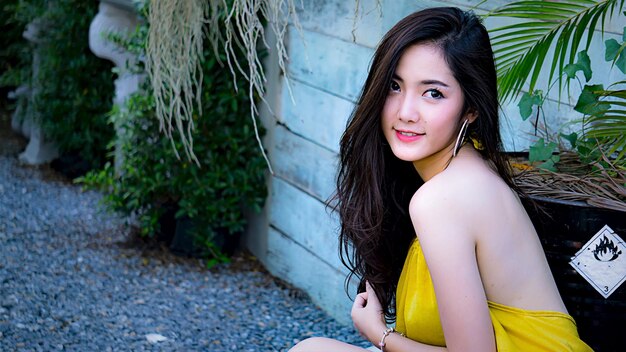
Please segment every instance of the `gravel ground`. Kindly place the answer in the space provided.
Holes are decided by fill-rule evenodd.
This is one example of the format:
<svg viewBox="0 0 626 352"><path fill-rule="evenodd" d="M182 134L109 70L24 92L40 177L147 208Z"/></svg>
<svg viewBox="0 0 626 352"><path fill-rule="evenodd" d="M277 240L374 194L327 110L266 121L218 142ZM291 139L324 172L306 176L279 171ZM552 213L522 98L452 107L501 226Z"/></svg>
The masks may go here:
<svg viewBox="0 0 626 352"><path fill-rule="evenodd" d="M48 169L20 166L16 160L19 142L14 139L8 145L6 131L0 136L0 190L0 351L154 351L283 351L307 336L328 336L367 346L351 327L344 327L329 317L307 299L305 295L269 275L251 255L244 253L237 254L231 263L207 269L200 260L173 256L161 247L136 239L125 220L117 215L104 212L98 203L101 196L95 192L85 192ZM166 338L160 342L150 342L148 338L153 336Z"/></svg>

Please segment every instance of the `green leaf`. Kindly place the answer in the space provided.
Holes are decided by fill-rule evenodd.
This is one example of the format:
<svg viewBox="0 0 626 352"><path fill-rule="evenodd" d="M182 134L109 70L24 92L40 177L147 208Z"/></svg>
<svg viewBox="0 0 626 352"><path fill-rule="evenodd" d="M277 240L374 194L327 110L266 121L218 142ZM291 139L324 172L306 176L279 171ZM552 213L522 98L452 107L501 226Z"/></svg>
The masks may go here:
<svg viewBox="0 0 626 352"><path fill-rule="evenodd" d="M575 64L569 64L564 67L564 71L569 79L571 79L575 78L577 72L580 70L579 65Z"/></svg>
<svg viewBox="0 0 626 352"><path fill-rule="evenodd" d="M530 147L529 152L529 162L545 161L551 158L554 150L557 146L557 144L553 142L546 144L543 138L540 138Z"/></svg>
<svg viewBox="0 0 626 352"><path fill-rule="evenodd" d="M586 50L585 50L578 52L578 60L576 64L578 65L583 72L583 73L585 77L586 81L588 81L592 78L591 62Z"/></svg>
<svg viewBox="0 0 626 352"><path fill-rule="evenodd" d="M605 50L605 60L608 61L612 61L616 58L620 48L621 47L617 40L613 39L609 39L605 41L606 52Z"/></svg>
<svg viewBox="0 0 626 352"><path fill-rule="evenodd" d="M609 39L605 41L605 49L606 47L605 56L605 61L613 61L615 65L622 73L626 73L626 54L624 48L626 47L626 43L620 44L617 40L613 39ZM626 38L626 27L625 27L623 36Z"/></svg>
<svg viewBox="0 0 626 352"><path fill-rule="evenodd" d="M533 104L532 102L532 98L530 94L526 92L522 96L518 105L520 113L521 116L524 121L527 120L532 113L532 108Z"/></svg>
<svg viewBox="0 0 626 352"><path fill-rule="evenodd" d="M555 160L551 159L547 159L544 163L539 164L537 167L541 169L547 170L555 172L557 171L555 165L554 167Z"/></svg>
<svg viewBox="0 0 626 352"><path fill-rule="evenodd" d="M575 149L577 146L578 137L577 133L574 132L569 134L560 133L560 136L566 140L570 143L571 149Z"/></svg>
<svg viewBox="0 0 626 352"><path fill-rule="evenodd" d="M600 96L597 92L604 91L603 85L586 85L580 95L576 105L574 109L579 112L588 115L598 115L610 109L610 104L603 101L599 101Z"/></svg>
<svg viewBox="0 0 626 352"><path fill-rule="evenodd" d="M573 79L578 71L583 71L586 81L590 80L592 76L591 64L590 59L586 51L587 50L583 50L578 53L578 61L574 64L569 64L565 66L564 71L569 79Z"/></svg>
<svg viewBox="0 0 626 352"><path fill-rule="evenodd" d="M518 105L521 117L524 121L528 119L532 113L533 109L535 105L539 107L542 106L543 101L542 96L542 92L538 90L531 93L527 93L527 92L523 94Z"/></svg>

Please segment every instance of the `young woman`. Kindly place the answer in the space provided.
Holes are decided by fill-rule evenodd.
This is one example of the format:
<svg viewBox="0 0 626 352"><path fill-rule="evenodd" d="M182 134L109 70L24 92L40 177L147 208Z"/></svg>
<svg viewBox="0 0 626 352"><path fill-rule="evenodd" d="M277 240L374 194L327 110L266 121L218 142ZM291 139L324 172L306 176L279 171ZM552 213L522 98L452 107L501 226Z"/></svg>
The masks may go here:
<svg viewBox="0 0 626 352"><path fill-rule="evenodd" d="M342 225L340 237L342 258L352 274L360 278L360 288L352 309L353 324L363 336L384 351L591 351L579 338L575 323L568 313L558 292L536 233L521 203L506 162L501 154L495 67L487 31L475 15L455 8L432 8L409 15L393 27L382 40L375 54L365 86L341 141L341 161L336 199ZM293 352L311 351L356 352L364 349L330 339L310 338L294 346ZM386 326L395 319L395 330Z"/></svg>

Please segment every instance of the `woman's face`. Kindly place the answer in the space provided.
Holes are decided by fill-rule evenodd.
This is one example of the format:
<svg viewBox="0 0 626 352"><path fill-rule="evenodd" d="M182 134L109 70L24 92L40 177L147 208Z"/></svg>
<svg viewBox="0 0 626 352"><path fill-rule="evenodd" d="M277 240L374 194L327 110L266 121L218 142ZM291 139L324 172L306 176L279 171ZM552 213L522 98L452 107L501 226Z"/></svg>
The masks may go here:
<svg viewBox="0 0 626 352"><path fill-rule="evenodd" d="M419 164L428 164L432 159L449 160L462 122L462 113L464 99L461 87L454 77L439 48L430 44L417 44L407 48L401 57L395 71L383 109L381 123L385 137L395 156L402 160L412 162L419 171Z"/></svg>

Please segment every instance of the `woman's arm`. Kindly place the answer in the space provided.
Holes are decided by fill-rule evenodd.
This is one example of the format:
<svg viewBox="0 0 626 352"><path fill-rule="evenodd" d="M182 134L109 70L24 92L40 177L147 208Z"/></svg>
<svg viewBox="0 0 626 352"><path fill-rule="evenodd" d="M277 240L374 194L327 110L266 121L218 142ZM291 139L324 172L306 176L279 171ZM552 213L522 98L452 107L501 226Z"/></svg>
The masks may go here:
<svg viewBox="0 0 626 352"><path fill-rule="evenodd" d="M370 283L366 283L366 292L360 293L356 298L351 313L355 327L363 337L370 341L373 345L378 346L384 332L387 328L383 318L382 307L375 293L369 284ZM395 333L391 333L385 339L385 352L436 352L447 351L447 349L440 347L423 344L412 340Z"/></svg>
<svg viewBox="0 0 626 352"><path fill-rule="evenodd" d="M344 342L328 338L318 337L314 337L306 339L300 342L295 346L288 351L291 352L369 352L366 349L352 345L348 344Z"/></svg>
<svg viewBox="0 0 626 352"><path fill-rule="evenodd" d="M476 247L477 239L475 230L481 222L488 221L489 214L478 209L470 191L462 183L438 182L432 180L418 191L411 201L409 211L425 257L433 283L442 326L448 351L496 351L495 338L484 289L476 258Z"/></svg>

